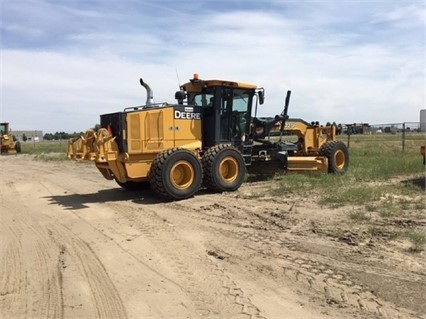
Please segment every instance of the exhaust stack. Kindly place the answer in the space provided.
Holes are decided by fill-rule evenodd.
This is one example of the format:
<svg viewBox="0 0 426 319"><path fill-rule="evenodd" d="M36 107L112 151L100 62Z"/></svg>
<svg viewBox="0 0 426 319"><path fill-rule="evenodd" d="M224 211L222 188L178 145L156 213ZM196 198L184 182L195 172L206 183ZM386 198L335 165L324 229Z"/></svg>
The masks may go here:
<svg viewBox="0 0 426 319"><path fill-rule="evenodd" d="M144 82L142 78L140 78L140 84L146 89L147 93L146 105L148 106L154 104L153 96L153 92L149 85L148 84Z"/></svg>

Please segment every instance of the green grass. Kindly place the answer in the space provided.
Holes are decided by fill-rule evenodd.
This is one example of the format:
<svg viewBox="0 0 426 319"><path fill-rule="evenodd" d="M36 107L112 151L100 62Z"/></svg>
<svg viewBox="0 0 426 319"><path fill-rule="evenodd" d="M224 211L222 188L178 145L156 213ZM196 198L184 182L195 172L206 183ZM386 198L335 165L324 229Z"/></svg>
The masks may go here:
<svg viewBox="0 0 426 319"><path fill-rule="evenodd" d="M366 214L364 211L357 211L353 210L353 211L349 213L349 218L352 220L356 222L364 222L369 221L371 220L371 216Z"/></svg>
<svg viewBox="0 0 426 319"><path fill-rule="evenodd" d="M370 145L365 149L350 149L351 174L355 180L359 182L377 180L383 180L398 175L418 173L422 172L424 168L422 165L422 159L417 148L415 153L413 150L408 150L403 153L399 151L381 145L373 149Z"/></svg>
<svg viewBox="0 0 426 319"><path fill-rule="evenodd" d="M63 153L65 158L65 156L67 151L68 141L43 141L39 142L21 142L22 153L27 154L36 154L59 153Z"/></svg>
<svg viewBox="0 0 426 319"><path fill-rule="evenodd" d="M349 150L350 156L349 168L346 174L340 175L316 173L298 174L284 174L275 176L276 186L268 192L273 195L280 196L288 194L309 192L310 196L317 195L321 198L318 203L335 207L347 205L365 205L367 210L372 209L371 203L381 199L390 193L412 196L424 191L424 180L423 182L425 168L422 163L422 158L419 151L420 147L424 142L425 136L417 133L411 139L406 141L404 153L402 152L401 137L397 135L381 135L379 140L371 136L357 136L352 138ZM403 182L389 185L389 180L393 178L401 178ZM399 203L402 209L406 208L408 203ZM417 184L412 181L412 177L417 177ZM408 176L405 182L403 176Z"/></svg>
<svg viewBox="0 0 426 319"><path fill-rule="evenodd" d="M405 235L410 241L412 245L410 249L413 253L414 252L418 253L424 251L426 244L426 236L423 231L423 233L416 231L406 231Z"/></svg>
<svg viewBox="0 0 426 319"><path fill-rule="evenodd" d="M422 164L422 158L420 154L420 146L425 143L425 135L421 134L417 134L408 136L405 145L405 151L402 150L402 145L401 136L395 135L380 135L382 136L360 135L352 138L350 145L350 160L352 164L351 171L354 178L358 181L366 181L389 178L397 175L418 173L425 170Z"/></svg>
<svg viewBox="0 0 426 319"><path fill-rule="evenodd" d="M393 240L401 236L401 234L399 231L389 230L384 227L378 226L370 226L368 230L368 233L372 236L376 238L380 238L389 240Z"/></svg>

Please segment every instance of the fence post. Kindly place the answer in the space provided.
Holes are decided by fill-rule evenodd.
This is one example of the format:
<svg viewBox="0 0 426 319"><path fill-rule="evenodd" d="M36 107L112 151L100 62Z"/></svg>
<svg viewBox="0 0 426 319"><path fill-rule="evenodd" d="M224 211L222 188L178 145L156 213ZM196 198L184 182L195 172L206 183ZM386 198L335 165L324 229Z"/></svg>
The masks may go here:
<svg viewBox="0 0 426 319"><path fill-rule="evenodd" d="M402 136L402 150L404 153L405 149L405 130L406 126L405 125L405 121L402 126L402 131L403 129Z"/></svg>
<svg viewBox="0 0 426 319"><path fill-rule="evenodd" d="M347 148L351 147L350 146L350 135L351 135L349 131L349 129L347 133L348 137L347 144Z"/></svg>

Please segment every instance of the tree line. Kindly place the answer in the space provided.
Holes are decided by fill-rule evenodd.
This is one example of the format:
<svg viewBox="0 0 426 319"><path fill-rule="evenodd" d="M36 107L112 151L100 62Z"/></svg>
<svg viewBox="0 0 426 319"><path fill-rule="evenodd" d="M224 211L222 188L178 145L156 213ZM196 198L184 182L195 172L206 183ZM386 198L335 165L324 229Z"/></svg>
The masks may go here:
<svg viewBox="0 0 426 319"><path fill-rule="evenodd" d="M71 133L61 132L57 132L53 134L51 133L47 133L43 135L43 139L46 140L66 140L84 135L84 132L77 132ZM100 124L96 124L92 129L97 132L100 127ZM26 138L25 140L23 135L23 140L26 141Z"/></svg>
<svg viewBox="0 0 426 319"><path fill-rule="evenodd" d="M57 132L53 134L51 133L47 133L43 135L43 139L46 140L65 140L83 135L85 133L81 132L68 133L64 132ZM25 136L22 136L23 140L25 141Z"/></svg>

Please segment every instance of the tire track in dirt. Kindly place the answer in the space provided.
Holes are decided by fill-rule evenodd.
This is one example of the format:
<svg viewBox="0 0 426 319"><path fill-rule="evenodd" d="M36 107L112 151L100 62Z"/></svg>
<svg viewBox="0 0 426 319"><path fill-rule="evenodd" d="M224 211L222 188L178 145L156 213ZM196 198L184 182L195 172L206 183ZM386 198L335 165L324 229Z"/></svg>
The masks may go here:
<svg viewBox="0 0 426 319"><path fill-rule="evenodd" d="M0 287L5 290L1 293L2 297L2 307L5 318L19 316L39 318L63 318L63 310L59 275L57 271L57 261L56 256L52 255L52 246L38 222L29 214L30 210L25 207L21 210L13 210L8 206L9 194L1 193L2 224L4 229L2 241L2 251L6 252L1 257L2 262L1 277L5 284ZM13 189L13 183L9 183L8 188ZM10 198L17 199L12 196Z"/></svg>
<svg viewBox="0 0 426 319"><path fill-rule="evenodd" d="M243 202L232 198L233 204L218 202L215 197L209 204L205 198L201 206L195 201L172 203L173 208L184 214L194 222L214 233L213 237L222 236L228 239L226 247L216 245L221 240L212 240L212 249L222 255L233 265L243 266L255 273L261 268L263 272L284 284L289 282L305 289L307 294L314 298L320 294L324 303L329 307L348 308L366 314L383 318L398 318L403 319L420 318L421 314L397 306L378 297L368 289L366 285L358 284L351 274L352 271L366 271L364 266L340 260L336 264L336 259L301 251L297 241L290 233L291 224L281 211L273 209L265 212L256 209L260 202L256 201L251 205L245 198ZM424 280L423 276L410 275L411 280L418 281ZM383 271L389 273L388 269L379 269L375 270L377 276L383 276ZM283 205L287 214L292 208L292 203ZM394 279L406 280L407 277L401 278L398 274L394 274ZM229 197L222 200L229 201Z"/></svg>
<svg viewBox="0 0 426 319"><path fill-rule="evenodd" d="M1 318L60 318L73 317L84 312L84 317L97 318L127 318L126 312L116 290L101 263L89 246L64 227L45 215L41 214L37 211L37 203L33 206L27 206L23 197L27 195L25 181L8 182L6 189L1 187L2 233L2 241L0 279L1 284L0 299ZM63 285L64 279L68 282L77 281L79 285L67 290ZM18 210L13 201L22 201ZM15 187L19 183L19 190Z"/></svg>
<svg viewBox="0 0 426 319"><path fill-rule="evenodd" d="M161 272L167 273L174 277L174 281L178 282L184 292L189 295L194 304L197 317L205 316L209 318L247 318L260 319L265 318L258 309L245 294L243 289L231 278L223 267L218 263L216 259L205 252L200 252L187 240L181 237L172 224L158 215L156 205L148 207L144 206L143 211L131 204L122 203L118 204L113 204L120 215L130 221L133 228L137 229L140 233L154 245L153 249L167 265Z"/></svg>
<svg viewBox="0 0 426 319"><path fill-rule="evenodd" d="M356 274L366 274L378 281L385 277L388 281L403 284L403 279L412 282L424 281L424 274L381 267L379 263L363 264L344 247L336 242L314 242L314 235L309 233L309 225L293 209L297 199L288 199L242 197L243 193L225 194L210 194L201 192L194 198L178 202L163 203L151 198L149 193L123 195L113 182L103 180L94 167L72 163L40 163L25 159L8 157L7 161L13 173L1 176L6 187L0 186L1 210L22 206L16 216L9 214L5 225L0 225L0 317L36 318L33 313L50 318L75 318L119 316L132 318L142 314L171 314L180 305L182 317L233 318L283 318L279 313L269 311L274 303L267 299L272 296L282 305L287 293L296 306L302 300L313 315L300 317L304 309L295 309L296 318L316 318L335 315L339 318L426 318L415 311L399 307L371 290L365 277L361 281ZM40 285L46 293L41 302L46 311L38 310L36 290ZM168 310L146 309L137 303L154 304L159 307L168 306ZM29 259L36 260L31 271ZM102 280L109 281L104 292ZM44 287L37 276L48 282ZM243 185L242 191L254 194ZM46 268L38 274L36 267ZM20 186L18 190L12 190L15 184ZM32 196L25 195L35 190Z"/></svg>
<svg viewBox="0 0 426 319"><path fill-rule="evenodd" d="M61 272L64 276L74 276L74 274L65 274L67 268L70 263L77 267L81 277L83 278L83 282L87 284L90 290L90 295L94 309L96 318L128 318L120 296L108 275L103 265L91 248L83 241L75 237L68 236L68 231L55 227L49 229L49 234L54 242L61 248L59 255Z"/></svg>
<svg viewBox="0 0 426 319"><path fill-rule="evenodd" d="M102 308L109 312L124 309L129 318L165 318L169 317L182 318L189 318L193 308L189 299L182 292L176 283L169 281L166 274L157 272L155 266L150 265L137 253L146 251L145 247L129 247L128 242L122 240L127 231L134 233L128 226L120 227L111 220L115 213L120 213L121 209L113 212L110 207L111 201L130 201L129 193L119 189L99 190L99 177L96 168L85 165L70 173L66 168L75 166L62 163L62 168L53 173L48 170L49 164L44 162L29 166L32 174L37 182L32 183L18 176L19 186L18 193L23 197L22 202L32 202L43 215L54 224L58 224L59 228L49 225L50 240L58 246L60 268L62 275L62 280L65 318L94 318L102 316ZM120 306L99 305L100 311L95 302L105 299L96 285L97 281L96 272L86 271L86 254L91 254L85 249L84 244L95 255L96 261L108 276L119 298L121 295ZM111 318L126 318L126 313L103 316ZM95 285L91 284L91 279L95 279ZM30 194L26 191L32 185ZM64 229L64 235L59 229ZM60 179L67 179L64 183ZM69 233L73 238L68 238Z"/></svg>
<svg viewBox="0 0 426 319"><path fill-rule="evenodd" d="M19 234L16 230L7 225L2 216L2 224L0 234L0 261L1 259L0 268L0 318L6 318L13 314L18 315L19 317L26 313L26 304L25 297L26 279L25 272L20 262L22 254L22 247L19 245L14 245L12 244L18 242Z"/></svg>

